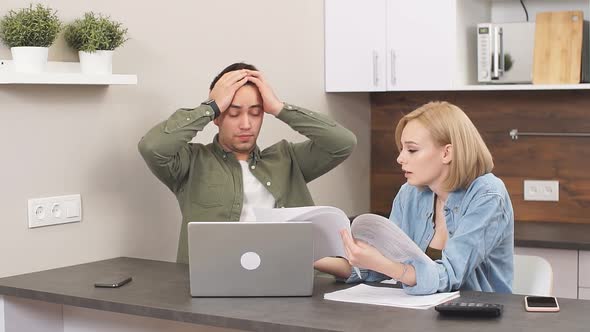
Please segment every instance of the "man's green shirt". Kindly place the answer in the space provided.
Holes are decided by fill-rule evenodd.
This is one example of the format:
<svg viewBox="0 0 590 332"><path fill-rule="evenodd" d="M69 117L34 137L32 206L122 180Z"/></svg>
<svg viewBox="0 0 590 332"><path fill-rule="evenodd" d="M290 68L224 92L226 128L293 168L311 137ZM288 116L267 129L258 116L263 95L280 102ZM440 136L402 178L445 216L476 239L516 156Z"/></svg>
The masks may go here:
<svg viewBox="0 0 590 332"><path fill-rule="evenodd" d="M233 153L224 151L216 136L212 143L206 145L190 142L214 117L213 109L205 104L192 109L179 109L167 120L155 126L139 141L139 150L152 172L175 194L180 206L183 219L180 235L177 262L188 263L187 223L195 221L238 221L242 210L243 192L242 170ZM251 172L269 191L275 197L276 207L297 207L314 205L307 183L328 172L347 158L352 152L356 144L356 135L324 115L293 105L286 104L276 117L309 139L300 143L291 143L283 140L261 151L256 145L248 160Z"/></svg>

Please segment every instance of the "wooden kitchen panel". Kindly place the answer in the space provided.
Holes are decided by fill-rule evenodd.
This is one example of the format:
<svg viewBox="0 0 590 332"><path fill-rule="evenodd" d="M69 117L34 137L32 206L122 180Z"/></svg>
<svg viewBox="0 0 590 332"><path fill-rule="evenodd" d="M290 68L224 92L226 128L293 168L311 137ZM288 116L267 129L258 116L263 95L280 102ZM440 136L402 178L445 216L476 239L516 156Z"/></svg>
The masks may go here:
<svg viewBox="0 0 590 332"><path fill-rule="evenodd" d="M560 12L541 12L536 15L535 26L533 73L533 84L575 84L580 83L581 72L582 49L584 30L583 11L562 11Z"/></svg>
<svg viewBox="0 0 590 332"><path fill-rule="evenodd" d="M590 133L590 90L568 91L477 91L378 93L371 94L371 208L372 212L389 215L393 198L405 180L396 159L398 154L394 139L394 127L402 116L425 103L435 100L446 100L462 108L475 124L491 151L495 164L494 173L504 181L511 195L517 221L547 221L573 223L590 223L588 212L590 207L590 172L586 170L590 164L590 137L555 137L521 136L515 142L509 136L510 129L517 129L521 132L543 132ZM523 183L524 179L541 180L558 180L560 186L560 202L532 202L523 200Z"/></svg>

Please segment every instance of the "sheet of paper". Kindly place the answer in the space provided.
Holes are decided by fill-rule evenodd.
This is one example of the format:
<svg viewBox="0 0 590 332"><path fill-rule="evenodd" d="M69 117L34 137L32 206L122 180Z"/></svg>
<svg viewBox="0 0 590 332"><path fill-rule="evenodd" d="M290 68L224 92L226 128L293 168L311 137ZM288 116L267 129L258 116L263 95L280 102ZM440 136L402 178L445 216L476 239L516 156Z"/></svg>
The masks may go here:
<svg viewBox="0 0 590 332"><path fill-rule="evenodd" d="M428 264L433 264L433 262L403 231L387 218L378 215L370 214L363 214L354 219L352 226L352 233L355 239L368 243L379 250L384 256L395 262L404 262L408 260L416 260Z"/></svg>
<svg viewBox="0 0 590 332"><path fill-rule="evenodd" d="M287 208L254 208L254 213L256 218L256 222L271 222L294 221L307 221L308 218L327 213L332 213L340 215L344 219L349 220L345 213L341 210L337 208L329 206L307 206L309 207Z"/></svg>
<svg viewBox="0 0 590 332"><path fill-rule="evenodd" d="M387 287L380 287L370 286L366 284L361 284L342 290L324 294L324 299L328 300L346 302L368 304L417 309L428 309L438 304L451 300L460 296L459 291L448 293L438 293L430 295L425 295L419 296L406 294L402 289Z"/></svg>
<svg viewBox="0 0 590 332"><path fill-rule="evenodd" d="M343 211L334 207L324 206L312 206L314 207L290 208L268 209L255 208L254 211L256 218L256 222L278 222L301 221L307 221L312 222L314 242L314 261L329 256L337 256L346 257L343 244L338 230L345 229L350 233L350 223L349 219Z"/></svg>

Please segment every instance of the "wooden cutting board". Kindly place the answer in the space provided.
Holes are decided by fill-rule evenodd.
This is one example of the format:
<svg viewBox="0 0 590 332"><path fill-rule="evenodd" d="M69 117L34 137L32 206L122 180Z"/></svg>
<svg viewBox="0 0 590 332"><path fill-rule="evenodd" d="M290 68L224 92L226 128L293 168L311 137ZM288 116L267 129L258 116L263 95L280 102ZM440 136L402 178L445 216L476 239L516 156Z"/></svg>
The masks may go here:
<svg viewBox="0 0 590 332"><path fill-rule="evenodd" d="M536 17L534 50L533 59L533 84L576 84L581 82L581 70L583 35L583 11L563 11L561 12L548 12L538 13Z"/></svg>

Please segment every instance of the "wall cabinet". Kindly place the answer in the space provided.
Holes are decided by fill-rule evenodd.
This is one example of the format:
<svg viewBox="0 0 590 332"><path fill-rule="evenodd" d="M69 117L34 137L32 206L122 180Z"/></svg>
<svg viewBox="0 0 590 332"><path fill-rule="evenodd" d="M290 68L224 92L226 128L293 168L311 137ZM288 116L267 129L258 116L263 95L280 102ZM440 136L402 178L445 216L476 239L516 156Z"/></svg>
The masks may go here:
<svg viewBox="0 0 590 332"><path fill-rule="evenodd" d="M334 92L343 91L386 91L424 89L449 89L452 85L452 66L448 65L455 56L453 47L455 14L454 0L380 0L370 1L348 0L325 0L325 59L326 91Z"/></svg>
<svg viewBox="0 0 590 332"><path fill-rule="evenodd" d="M525 22L525 13L519 1L495 0L333 0L325 0L325 88L326 92L387 91L467 90L573 89L590 89L590 84L558 85L507 84L501 85L484 85L477 82L477 43L476 27L479 22ZM590 8L588 0L527 0L526 4L530 21L534 21L537 12L565 10L583 10L587 20Z"/></svg>
<svg viewBox="0 0 590 332"><path fill-rule="evenodd" d="M386 9L387 19L386 59L387 73L386 79L388 91L425 89L444 90L452 88L453 80L455 52L454 42L455 38L455 0L388 0Z"/></svg>
<svg viewBox="0 0 590 332"><path fill-rule="evenodd" d="M387 0L360 1L352 0L325 0L325 85L326 91L334 92L343 91L385 91L385 74L386 70L385 59L386 48L385 44L386 36L386 26L385 11Z"/></svg>

